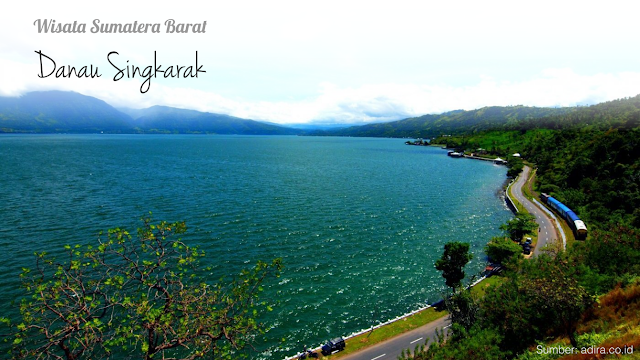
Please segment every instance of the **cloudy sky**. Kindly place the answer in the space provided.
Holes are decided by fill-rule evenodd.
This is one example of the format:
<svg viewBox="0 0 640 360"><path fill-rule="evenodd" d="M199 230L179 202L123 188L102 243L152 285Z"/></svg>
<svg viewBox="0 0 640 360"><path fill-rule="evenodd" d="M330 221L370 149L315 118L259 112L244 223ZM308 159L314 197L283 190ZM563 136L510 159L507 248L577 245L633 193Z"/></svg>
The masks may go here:
<svg viewBox="0 0 640 360"><path fill-rule="evenodd" d="M105 100L112 105L136 108L163 105L194 109L280 123L356 123L377 122L457 109L471 109L493 105L567 106L593 103L640 94L640 48L637 38L637 7L633 1L447 1L276 1L114 1L94 2L61 0L16 2L0 16L0 96L16 96L32 90L71 90ZM155 50L159 65L195 65L195 52L205 73L190 79L152 78L148 93L139 92L144 78L113 80L118 71L106 60L110 51L119 52L110 59L120 67L135 65L143 68L153 64ZM101 78L39 78L40 60L35 51L41 51L61 66L98 66ZM104 23L160 23L160 34L91 34L94 19ZM68 23L86 23L86 34L38 33L37 19ZM205 34L167 34L165 22L168 18L180 23L207 23ZM47 59L43 63L46 75L53 67Z"/></svg>

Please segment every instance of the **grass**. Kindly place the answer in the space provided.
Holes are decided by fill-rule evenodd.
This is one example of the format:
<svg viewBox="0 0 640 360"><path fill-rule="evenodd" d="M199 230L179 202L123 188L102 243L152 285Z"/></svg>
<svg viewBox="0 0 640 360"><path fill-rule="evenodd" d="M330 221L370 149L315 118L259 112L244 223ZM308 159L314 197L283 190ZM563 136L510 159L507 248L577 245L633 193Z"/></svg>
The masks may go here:
<svg viewBox="0 0 640 360"><path fill-rule="evenodd" d="M627 360L640 359L640 282L636 281L625 288L617 287L599 298L598 304L586 313L578 325L576 337L580 348L593 346L606 348L615 347L633 346L634 354L618 355L603 355L577 354L562 356L549 356L535 355L535 348L530 348L528 352L519 357L520 359L537 360L561 359L566 360L607 359L623 359ZM544 344L543 347L559 346L570 346L567 338L557 338Z"/></svg>
<svg viewBox="0 0 640 360"><path fill-rule="evenodd" d="M516 199L512 192L512 186L515 181L514 182L510 184L507 190L509 195L515 206L518 211L519 212L523 212L528 213L521 203Z"/></svg>
<svg viewBox="0 0 640 360"><path fill-rule="evenodd" d="M529 213L519 201L515 197L512 192L512 186L510 185L507 190L515 206L519 212ZM527 190L529 190L529 195L531 194L530 190L531 184L533 180L533 176L534 172L532 170L529 177L525 182L525 186L523 186L523 193L527 198L531 199L531 197L527 196ZM525 235L525 237L531 237L532 241L532 248L535 248L537 245L538 235L537 231ZM527 255L524 257L528 257L532 256L533 252L531 252L531 255Z"/></svg>
<svg viewBox="0 0 640 360"><path fill-rule="evenodd" d="M487 289L491 286L501 284L506 281L506 278L498 275L494 275L484 280L472 288L472 293L480 298L485 296Z"/></svg>
<svg viewBox="0 0 640 360"><path fill-rule="evenodd" d="M320 355L320 358L331 359L339 359L348 355L377 344L441 318L449 314L446 310L439 311L432 307L418 313L374 330L347 340L345 350L333 355L325 356ZM472 288L472 293L479 297L483 297L490 286L504 282L505 278L498 276L492 276L484 280ZM514 203L522 209L521 211L525 211L521 204L514 199Z"/></svg>
<svg viewBox="0 0 640 360"><path fill-rule="evenodd" d="M534 199L534 198L540 202L540 197L538 193L533 189L533 185L535 182L536 170L534 169L531 173L526 185L523 189L523 192L526 197L530 199ZM575 239L573 232L569 226L566 222L561 220L556 213L556 217L560 220L560 224L565 234L567 242L568 247ZM553 213L554 212L543 204L547 209ZM531 163L527 165L532 166ZM551 221L554 223L556 221ZM557 235L560 237L560 234Z"/></svg>
<svg viewBox="0 0 640 360"><path fill-rule="evenodd" d="M571 245L575 240L575 237L572 230L569 226L566 221L562 220L561 216L560 218L556 213L556 215L563 230L564 231L567 243L567 247Z"/></svg>
<svg viewBox="0 0 640 360"><path fill-rule="evenodd" d="M523 192L524 196L531 200L535 198L538 199L539 197L537 193L533 190L533 183L535 182L535 178L537 170L532 164L526 163L529 167L533 169L530 173L528 178L525 183L525 185L523 188Z"/></svg>
<svg viewBox="0 0 640 360"><path fill-rule="evenodd" d="M358 336L347 340L345 350L336 354L324 357L321 354L320 358L331 359L338 359L389 339L424 325L448 315L448 311L438 311L432 307L411 316ZM479 297L483 297L486 293L488 287L497 284L504 282L505 278L498 276L492 276L487 278L472 288L472 293Z"/></svg>
<svg viewBox="0 0 640 360"><path fill-rule="evenodd" d="M438 311L432 307L411 316L358 336L347 340L345 350L330 356L322 357L328 359L338 359L368 347L374 345L401 334L424 325L448 315L448 311Z"/></svg>

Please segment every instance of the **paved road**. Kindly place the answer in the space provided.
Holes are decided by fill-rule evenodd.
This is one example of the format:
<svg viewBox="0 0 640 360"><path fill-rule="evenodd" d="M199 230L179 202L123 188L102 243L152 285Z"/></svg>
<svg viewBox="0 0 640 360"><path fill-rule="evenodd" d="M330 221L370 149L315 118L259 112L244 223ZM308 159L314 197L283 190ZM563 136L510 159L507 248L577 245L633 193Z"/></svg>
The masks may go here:
<svg viewBox="0 0 640 360"><path fill-rule="evenodd" d="M435 340L435 329L441 329L450 324L449 316L446 316L416 329L350 355L341 359L346 360L381 360L396 359L404 349L414 349L416 345L425 343L426 339ZM512 186L512 192L516 199L524 206L527 211L535 216L536 222L540 225L540 229L537 246L534 250L534 257L541 253L540 249L548 243L558 242L558 237L553 222L546 214L533 203L523 195L522 188L528 178L531 168L525 165L522 173L517 180Z"/></svg>
<svg viewBox="0 0 640 360"><path fill-rule="evenodd" d="M539 235L537 244L533 252L535 257L541 253L541 249L548 243L557 243L558 237L555 227L551 219L539 208L535 204L525 197L522 191L522 188L528 178L531 168L525 165L524 168L517 180L512 186L512 193L517 200L522 204L528 212L534 215L539 226Z"/></svg>
<svg viewBox="0 0 640 360"><path fill-rule="evenodd" d="M341 358L341 360L394 360L398 357L403 350L409 349L413 350L416 345L424 344L427 339L435 340L435 330L444 328L449 325L449 317L445 316L437 320L388 340L345 357Z"/></svg>

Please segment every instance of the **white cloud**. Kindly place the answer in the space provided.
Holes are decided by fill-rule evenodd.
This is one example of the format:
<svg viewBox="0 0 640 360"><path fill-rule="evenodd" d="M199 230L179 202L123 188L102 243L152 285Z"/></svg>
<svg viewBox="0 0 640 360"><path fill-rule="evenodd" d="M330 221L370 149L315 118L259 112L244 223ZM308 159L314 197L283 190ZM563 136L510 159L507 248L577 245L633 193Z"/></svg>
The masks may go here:
<svg viewBox="0 0 640 360"><path fill-rule="evenodd" d="M28 91L57 89L74 91L101 99L117 107L143 108L155 105L162 105L228 114L239 117L282 123L364 123L385 121L459 109L469 110L491 105L568 106L579 104L590 104L640 94L640 73L632 72L609 74L581 75L569 69L546 69L536 76L519 82L501 81L485 76L476 84L465 86L404 84L369 84L356 87L342 87L326 82L318 84L316 96L297 101L252 101L225 97L210 91L152 83L151 88L146 94L141 94L139 90L141 83L138 79L115 81L105 77L98 79L58 79L54 82L48 82L33 76L27 81L20 77L26 73L34 71L33 67L16 62L0 59L0 77L7 80L0 83L0 95L15 96Z"/></svg>
<svg viewBox="0 0 640 360"><path fill-rule="evenodd" d="M589 1L580 3L543 1L533 4L499 0L484 2L462 0L454 3L399 0L394 2L350 1L299 2L294 0L214 2L182 1L179 7L167 0L150 3L113 0L97 14L78 1L62 0L57 2L15 3L13 12L0 23L0 95L17 95L27 91L52 89L71 90L100 98L114 105L140 108L158 104L229 114L240 117L284 123L325 122L360 123L389 120L456 109L471 109L492 105L564 106L595 103L640 93L639 79L640 48L628 45L635 43L635 1L621 1L605 5ZM162 22L169 18L187 22L208 21L207 34L37 34L33 21L45 18L65 22L76 21L89 23L97 17L103 22ZM177 64L190 65L196 50L207 74L199 79L166 81L155 78L147 95L139 93L139 80L112 81L114 70L106 61L106 53L118 50L120 61L145 66L153 62L154 50L163 65ZM39 79L37 58L33 50L41 50L61 64L95 64L105 73L101 79Z"/></svg>

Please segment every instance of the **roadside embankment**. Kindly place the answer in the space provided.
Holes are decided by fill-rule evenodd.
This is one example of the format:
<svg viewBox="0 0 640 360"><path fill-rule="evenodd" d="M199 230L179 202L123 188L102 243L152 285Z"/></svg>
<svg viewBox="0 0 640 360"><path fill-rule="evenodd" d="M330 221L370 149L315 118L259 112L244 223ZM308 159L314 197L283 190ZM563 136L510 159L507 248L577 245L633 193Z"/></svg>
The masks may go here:
<svg viewBox="0 0 640 360"><path fill-rule="evenodd" d="M512 198L510 192L511 191L511 187L515 181L513 180L512 180L507 187L505 191L505 201L509 209L516 215L519 211L518 207Z"/></svg>
<svg viewBox="0 0 640 360"><path fill-rule="evenodd" d="M322 356L320 353L320 346L313 349L321 358L330 359L343 359L347 360L360 359L360 352L364 353L362 359L367 358L365 354L369 349L380 344L400 340L401 335L430 325L437 324L442 325L440 319L448 315L447 311L438 309L436 305L439 301L385 322L357 332L344 337L346 344L345 350L329 356ZM487 277L483 276L469 286L479 297L484 296L487 287L501 280L503 278L496 276ZM416 344L407 343L407 344L402 343L398 347L403 350L410 348ZM285 358L285 360L290 360L297 359L299 354L291 357ZM395 355L390 353L386 354L389 358L395 358L399 353ZM425 338L420 341L422 344L429 339ZM446 325L450 324L447 318Z"/></svg>

